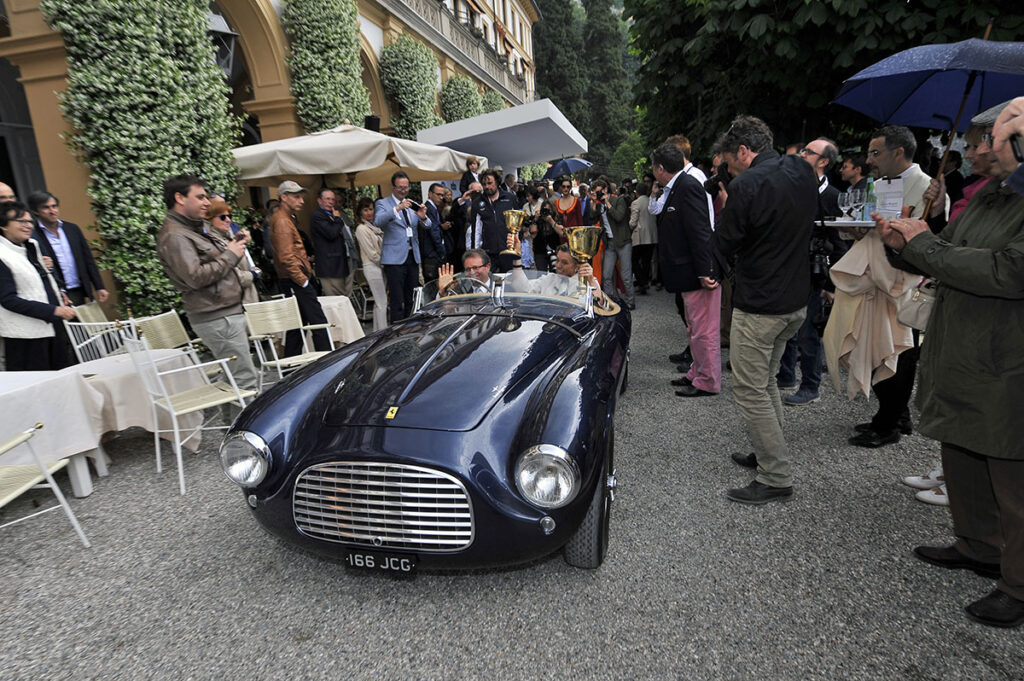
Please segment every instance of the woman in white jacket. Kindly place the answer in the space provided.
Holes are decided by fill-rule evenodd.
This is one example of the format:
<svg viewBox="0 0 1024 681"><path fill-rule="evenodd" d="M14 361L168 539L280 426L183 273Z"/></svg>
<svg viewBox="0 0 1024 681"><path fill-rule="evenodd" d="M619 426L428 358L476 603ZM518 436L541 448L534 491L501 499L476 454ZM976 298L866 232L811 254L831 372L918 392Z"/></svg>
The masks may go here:
<svg viewBox="0 0 1024 681"><path fill-rule="evenodd" d="M73 307L62 305L60 293L52 277L42 263L37 243L31 237L36 222L25 206L19 203L0 204L0 335L4 340L7 371L36 371L60 369L68 365L61 321L72 319L77 315Z"/></svg>
<svg viewBox="0 0 1024 681"><path fill-rule="evenodd" d="M355 231L355 235L362 262L363 272L371 291L374 300L373 311L373 330L377 331L387 326L387 295L381 265L381 256L383 240L383 231L374 224L374 204L371 198L361 197L357 203L356 215L360 222Z"/></svg>

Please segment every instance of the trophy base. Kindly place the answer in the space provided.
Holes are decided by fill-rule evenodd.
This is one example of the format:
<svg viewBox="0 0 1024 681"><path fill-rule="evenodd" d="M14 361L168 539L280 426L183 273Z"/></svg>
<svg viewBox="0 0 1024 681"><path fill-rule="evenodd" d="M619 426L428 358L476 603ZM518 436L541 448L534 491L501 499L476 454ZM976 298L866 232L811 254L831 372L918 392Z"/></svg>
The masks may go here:
<svg viewBox="0 0 1024 681"><path fill-rule="evenodd" d="M517 252L511 249L506 249L502 251L501 251L499 255L511 255L517 256L521 255Z"/></svg>

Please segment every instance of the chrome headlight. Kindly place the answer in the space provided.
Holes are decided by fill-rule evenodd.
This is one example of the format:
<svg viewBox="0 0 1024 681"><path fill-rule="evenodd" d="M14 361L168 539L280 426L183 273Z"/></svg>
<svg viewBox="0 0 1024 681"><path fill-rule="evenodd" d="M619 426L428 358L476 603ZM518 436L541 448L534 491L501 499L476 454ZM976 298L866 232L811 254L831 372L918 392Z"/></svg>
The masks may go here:
<svg viewBox="0 0 1024 681"><path fill-rule="evenodd" d="M553 445L541 444L528 448L517 460L515 472L515 481L518 490L529 502L543 508L559 508L571 502L578 493L580 485L580 473L577 465L564 449Z"/></svg>
<svg viewBox="0 0 1024 681"><path fill-rule="evenodd" d="M226 438L222 443L220 449L221 465L227 477L237 484L247 487L258 485L265 477L270 468L270 452L269 448L263 439L254 433L243 431L239 431Z"/></svg>

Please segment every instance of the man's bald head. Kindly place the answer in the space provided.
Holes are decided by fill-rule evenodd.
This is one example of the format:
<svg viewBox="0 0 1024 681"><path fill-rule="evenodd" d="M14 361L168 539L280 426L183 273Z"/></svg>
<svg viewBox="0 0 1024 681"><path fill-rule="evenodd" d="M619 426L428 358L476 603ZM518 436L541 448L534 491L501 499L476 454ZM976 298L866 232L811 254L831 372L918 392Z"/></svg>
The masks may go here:
<svg viewBox="0 0 1024 681"><path fill-rule="evenodd" d="M0 182L0 203L8 202L12 202L16 201L16 197L14 192L12 188L8 185L4 183Z"/></svg>

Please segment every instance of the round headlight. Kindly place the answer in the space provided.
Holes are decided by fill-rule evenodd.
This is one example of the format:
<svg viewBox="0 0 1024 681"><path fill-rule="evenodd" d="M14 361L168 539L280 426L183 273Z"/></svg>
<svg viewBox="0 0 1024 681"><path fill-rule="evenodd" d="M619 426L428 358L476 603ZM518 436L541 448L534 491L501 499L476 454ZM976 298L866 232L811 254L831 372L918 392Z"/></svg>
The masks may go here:
<svg viewBox="0 0 1024 681"><path fill-rule="evenodd" d="M517 489L529 502L543 508L559 508L571 502L579 492L580 480L579 469L575 462L564 449L553 445L540 444L530 447L520 456L516 464L515 477Z"/></svg>
<svg viewBox="0 0 1024 681"><path fill-rule="evenodd" d="M220 446L220 455L222 467L227 477L234 482L242 486L251 487L260 483L266 475L269 469L269 457L270 451L264 440L254 433L243 431L239 431L226 438Z"/></svg>

